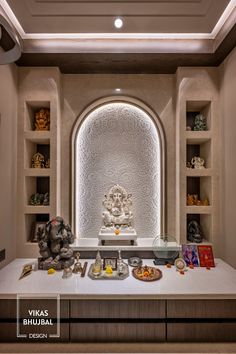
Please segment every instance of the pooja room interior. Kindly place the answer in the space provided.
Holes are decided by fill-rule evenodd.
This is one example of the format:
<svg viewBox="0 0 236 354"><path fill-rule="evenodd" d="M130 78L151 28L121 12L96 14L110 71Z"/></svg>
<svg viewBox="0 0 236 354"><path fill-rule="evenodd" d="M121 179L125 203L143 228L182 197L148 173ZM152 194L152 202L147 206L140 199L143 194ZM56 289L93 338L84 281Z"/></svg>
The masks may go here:
<svg viewBox="0 0 236 354"><path fill-rule="evenodd" d="M236 337L236 277L235 204L236 98L236 0L169 0L165 1L117 0L66 1L60 0L0 0L0 196L0 324L0 342L28 341L18 337L16 297L23 294L44 296L39 305L48 310L51 303L46 296L58 294L61 300L61 337L46 339L50 341L79 342L234 342ZM81 260L89 269L83 276L72 272L70 266L59 269L41 267L36 225L44 224L59 215L71 226L76 241L65 250L71 251L70 262L79 251ZM159 278L149 282L143 281L134 276L134 269L128 261L129 257L141 257L144 265L153 269L154 254L157 259L170 251L181 257L181 245L189 244L213 247L216 266L186 267L181 272L176 263L158 264ZM105 243L102 226L107 216L103 202L112 187L117 184L125 188L126 204L130 233L118 236L122 227ZM104 259L122 254L126 271L125 277L98 279L93 275L95 258L98 248ZM35 130L36 116L40 109L50 113L50 130ZM37 152L45 156L44 168L34 168L31 161ZM189 239L189 225L194 221L203 231L192 233L202 237ZM38 270L21 277L28 262ZM137 236L129 223L131 218L130 206L132 197L133 226ZM194 130L197 116L203 125ZM35 201L36 194L43 195L43 202ZM195 168L196 162L202 168Z"/></svg>
<svg viewBox="0 0 236 354"><path fill-rule="evenodd" d="M212 244L215 256L221 258L234 267L236 247L235 238L235 176L236 172L234 154L236 146L235 134L236 50L235 7L232 1L193 1L181 5L179 1L164 3L156 1L145 8L143 2L128 2L121 14L122 4L109 4L107 9L98 1L92 10L91 4L83 5L78 1L66 9L66 3L26 1L21 8L17 1L1 1L1 9L20 38L22 54L14 63L1 65L0 97L1 117L0 125L1 197L1 220L0 225L1 249L6 249L6 257L0 268L16 258L30 258L39 256L37 244L31 242L32 224L36 221L48 221L52 216L60 215L74 227L78 245L96 248L102 212L102 198L112 184L123 184L134 197L134 220L138 230L138 240L142 237L144 246L159 233L166 233L175 237L178 243L187 243L187 218L196 215L204 230L204 242ZM33 118L35 111L43 107L50 108L51 130L39 136L33 130ZM50 155L50 170L31 171L31 159L38 146ZM42 181L50 193L50 205L37 207L29 205L30 196L34 193ZM185 129L190 123L194 112L205 114L208 131L195 133ZM191 171L186 170L186 161L196 152L205 159L205 170ZM203 198L208 198L210 205L196 208L186 205L187 193L195 191ZM83 154L85 173L73 165L83 145L92 152ZM150 126L146 129L157 129L159 141L148 149L149 136L141 124ZM10 47L13 40L2 23L2 53ZM129 110L136 109L147 116L145 121L140 120L140 127L132 124L132 111L129 118ZM118 29L113 26L114 16L119 14L124 22L124 28ZM92 133L89 118L98 108L96 128ZM154 150L159 143L161 164L155 162ZM115 121L116 114L121 114L120 125ZM139 42L133 37L128 33L136 33ZM114 107L119 101L124 107ZM61 37L52 35L64 32ZM106 113L106 107L112 110ZM91 238L97 241L91 244Z"/></svg>

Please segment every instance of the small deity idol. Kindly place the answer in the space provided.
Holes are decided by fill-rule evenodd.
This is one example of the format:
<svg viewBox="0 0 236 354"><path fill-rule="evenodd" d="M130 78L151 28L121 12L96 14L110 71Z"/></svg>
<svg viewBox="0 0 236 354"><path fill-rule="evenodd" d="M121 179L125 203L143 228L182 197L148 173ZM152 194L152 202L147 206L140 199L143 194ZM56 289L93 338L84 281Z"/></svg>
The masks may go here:
<svg viewBox="0 0 236 354"><path fill-rule="evenodd" d="M44 168L44 164L45 162L44 157L41 153L37 152L37 153L33 155L32 160L32 168Z"/></svg>
<svg viewBox="0 0 236 354"><path fill-rule="evenodd" d="M37 112L35 114L35 130L38 131L49 131L50 129L50 110L47 108L42 108Z"/></svg>
<svg viewBox="0 0 236 354"><path fill-rule="evenodd" d="M195 116L194 126L193 130L196 131L206 131L207 129L206 119L204 115L203 114L199 114Z"/></svg>
<svg viewBox="0 0 236 354"><path fill-rule="evenodd" d="M204 166L205 162L204 159L200 157L194 156L191 161L192 166L196 169L203 169L206 167Z"/></svg>

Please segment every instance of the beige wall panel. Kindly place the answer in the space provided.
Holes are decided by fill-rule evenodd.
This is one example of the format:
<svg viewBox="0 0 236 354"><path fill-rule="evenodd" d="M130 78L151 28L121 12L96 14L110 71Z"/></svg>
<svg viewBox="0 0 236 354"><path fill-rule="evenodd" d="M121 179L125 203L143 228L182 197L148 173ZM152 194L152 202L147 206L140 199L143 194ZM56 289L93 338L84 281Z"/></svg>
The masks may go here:
<svg viewBox="0 0 236 354"><path fill-rule="evenodd" d="M17 67L13 64L11 65L0 65L0 196L1 203L0 220L0 249L6 249L6 260L0 263L0 269L14 259L16 254L16 230L17 232L16 221L17 191L16 187L17 177L17 125Z"/></svg>
<svg viewBox="0 0 236 354"><path fill-rule="evenodd" d="M236 106L236 48L231 53L225 60L220 67L220 97L221 101L220 110L221 119L220 130L221 135L219 145L221 154L219 158L221 161L221 176L220 213L221 218L220 229L220 254L222 258L236 268L236 217L236 208L235 204L236 196L236 190L235 186L236 178L236 166L235 162L236 146L236 122L235 118Z"/></svg>

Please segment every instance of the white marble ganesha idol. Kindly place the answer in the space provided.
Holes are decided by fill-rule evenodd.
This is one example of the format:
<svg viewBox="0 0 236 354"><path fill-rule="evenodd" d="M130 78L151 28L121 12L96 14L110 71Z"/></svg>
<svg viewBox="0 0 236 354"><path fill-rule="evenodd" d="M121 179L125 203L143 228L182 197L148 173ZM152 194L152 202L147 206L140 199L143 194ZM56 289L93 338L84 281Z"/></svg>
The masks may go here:
<svg viewBox="0 0 236 354"><path fill-rule="evenodd" d="M105 227L118 226L125 226L130 227L133 216L132 212L129 209L132 204L132 200L131 199L132 195L127 193L125 189L118 185L114 185L109 191L108 195L105 195L105 198L103 202L104 207L108 210L103 212L103 220Z"/></svg>

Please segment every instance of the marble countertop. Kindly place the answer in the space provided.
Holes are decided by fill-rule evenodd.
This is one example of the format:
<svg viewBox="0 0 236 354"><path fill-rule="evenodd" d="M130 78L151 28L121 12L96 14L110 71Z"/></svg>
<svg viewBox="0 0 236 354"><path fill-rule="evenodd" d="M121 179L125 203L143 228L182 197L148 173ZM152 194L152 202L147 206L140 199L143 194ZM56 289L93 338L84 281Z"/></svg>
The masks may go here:
<svg viewBox="0 0 236 354"><path fill-rule="evenodd" d="M73 274L69 279L62 279L62 272L57 272L52 275L48 275L46 271L37 270L32 272L29 276L19 280L23 265L32 262L36 262L36 259L16 259L0 270L0 298L16 298L16 294L45 294L60 294L61 298L69 299L76 298L83 298L90 299L101 298L120 298L130 299L134 298L165 299L171 298L182 299L204 299L208 298L217 299L236 299L236 270L220 259L215 259L216 267L209 270L202 268L189 269L184 275L179 274L174 267L170 268L163 266L157 266L161 269L163 276L160 280L148 283L137 280L132 276L130 267L130 276L124 280L92 280L87 275L89 267L87 268L86 275L83 279L79 275ZM153 259L144 260L144 264L153 265ZM88 267L93 261L88 259Z"/></svg>

